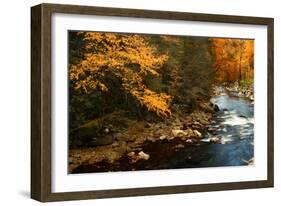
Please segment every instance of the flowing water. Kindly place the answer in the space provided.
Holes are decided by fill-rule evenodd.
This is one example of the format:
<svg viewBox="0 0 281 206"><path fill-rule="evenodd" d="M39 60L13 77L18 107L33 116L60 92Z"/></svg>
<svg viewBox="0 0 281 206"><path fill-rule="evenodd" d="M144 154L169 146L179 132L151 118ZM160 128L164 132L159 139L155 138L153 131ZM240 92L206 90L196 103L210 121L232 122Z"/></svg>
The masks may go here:
<svg viewBox="0 0 281 206"><path fill-rule="evenodd" d="M164 161L159 160L156 166L158 169L165 168L190 168L207 167L230 166L235 166L253 164L254 156L254 107L251 101L245 98L238 97L238 93L234 92L226 92L223 87L218 87L219 95L215 96L211 99L211 102L219 107L220 111L218 111L204 133L204 137L200 143L194 145L186 146L182 149L178 151L176 155L172 158L168 158Z"/></svg>
<svg viewBox="0 0 281 206"><path fill-rule="evenodd" d="M253 164L254 156L254 107L251 101L245 98L237 97L239 96L235 92L227 93L222 87L219 95L215 96L211 99L212 103L217 105L220 110L215 115L204 134L204 138L198 144L186 146L180 150L174 155L166 158L162 157L163 160L158 160L153 169L176 168L193 168L208 167L231 166L236 166ZM143 165L138 168L145 167L145 165ZM146 169L150 169L149 165Z"/></svg>
<svg viewBox="0 0 281 206"><path fill-rule="evenodd" d="M222 92L221 94L211 99L211 102L217 105L221 109L216 115L213 122L209 125L208 130L205 135L205 138L201 141L209 142L213 139L218 140L220 144L212 144L206 147L204 151L210 154L211 158L201 163L201 166L227 166L244 165L249 163L249 160L253 161L254 151L254 108L252 103L248 100L244 98L240 98L236 95L232 93L232 95Z"/></svg>
<svg viewBox="0 0 281 206"><path fill-rule="evenodd" d="M190 147L186 147L180 154L182 156L189 156L188 160L182 161L176 159L172 160L176 163L173 163L175 168L205 167L230 166L248 165L249 163L253 163L254 155L254 106L249 100L238 96L237 92L227 92L221 87L217 88L221 90L218 95L212 98L211 102L219 107L220 111L217 112L212 122L209 124L202 140L203 144L194 145ZM192 154L194 149L200 155Z"/></svg>

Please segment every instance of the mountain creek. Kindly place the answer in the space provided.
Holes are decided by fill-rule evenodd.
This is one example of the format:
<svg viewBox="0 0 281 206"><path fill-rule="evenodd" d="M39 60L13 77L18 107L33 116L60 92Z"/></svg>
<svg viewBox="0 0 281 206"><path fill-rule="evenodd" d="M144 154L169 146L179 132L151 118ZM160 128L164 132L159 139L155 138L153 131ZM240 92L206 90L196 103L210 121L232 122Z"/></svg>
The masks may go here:
<svg viewBox="0 0 281 206"><path fill-rule="evenodd" d="M254 112L253 95L243 95L239 89L228 88L225 86L216 86L209 105L216 111L212 113L207 111L203 112L195 112L186 118L180 119L178 118L172 122L149 124L145 124L141 130L142 138L138 137L128 140L121 137L109 145L95 147L82 149L71 149L69 152L69 169L70 173L86 173L116 171L150 170L161 169L195 168L208 167L254 165ZM127 136L130 136L128 132Z"/></svg>

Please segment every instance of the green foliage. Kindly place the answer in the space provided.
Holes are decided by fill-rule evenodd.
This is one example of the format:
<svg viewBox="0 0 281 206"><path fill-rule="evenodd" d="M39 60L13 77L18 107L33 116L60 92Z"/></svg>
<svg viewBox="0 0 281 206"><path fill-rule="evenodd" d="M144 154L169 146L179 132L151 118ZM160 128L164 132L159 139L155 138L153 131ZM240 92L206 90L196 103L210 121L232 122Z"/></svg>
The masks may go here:
<svg viewBox="0 0 281 206"><path fill-rule="evenodd" d="M181 75L182 79L182 83L180 86L181 95L179 95L183 97L182 103L183 102L189 103L193 107L197 100L208 97L211 85L213 82L214 74L214 70L212 69L213 59L211 55L211 44L207 38L194 37L184 38L184 53L182 61L183 69Z"/></svg>
<svg viewBox="0 0 281 206"><path fill-rule="evenodd" d="M212 67L213 63L213 58L211 54L211 43L208 38L192 37L170 36L155 36L153 39L153 43L158 45L159 50L168 53L168 61L163 66L160 72L161 74L161 81L162 85L156 84L158 89L159 87L173 97L173 103L178 104L190 111L198 106L198 101L203 98L208 98L211 84L214 78L214 71ZM154 80L154 86L156 81Z"/></svg>
<svg viewBox="0 0 281 206"><path fill-rule="evenodd" d="M252 78L248 78L250 79L245 79L240 81L240 85L243 87L248 87L253 85L254 81L254 79Z"/></svg>

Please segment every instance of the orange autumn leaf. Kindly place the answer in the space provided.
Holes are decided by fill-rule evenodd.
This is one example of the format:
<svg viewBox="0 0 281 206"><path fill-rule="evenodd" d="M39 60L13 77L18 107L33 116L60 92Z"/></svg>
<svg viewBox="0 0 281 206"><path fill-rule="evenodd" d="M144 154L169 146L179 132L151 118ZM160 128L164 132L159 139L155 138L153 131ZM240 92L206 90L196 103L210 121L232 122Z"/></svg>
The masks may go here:
<svg viewBox="0 0 281 206"><path fill-rule="evenodd" d="M214 67L216 71L217 81L222 82L226 81L231 82L246 80L253 79L254 69L254 40L242 39L218 38L210 38L213 44L213 51L215 59L214 63Z"/></svg>

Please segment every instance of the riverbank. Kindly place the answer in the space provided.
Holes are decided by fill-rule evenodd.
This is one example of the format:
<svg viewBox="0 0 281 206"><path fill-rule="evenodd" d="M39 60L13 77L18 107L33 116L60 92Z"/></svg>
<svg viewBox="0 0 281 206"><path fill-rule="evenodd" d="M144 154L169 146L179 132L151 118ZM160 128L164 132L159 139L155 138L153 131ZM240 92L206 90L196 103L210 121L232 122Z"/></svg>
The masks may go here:
<svg viewBox="0 0 281 206"><path fill-rule="evenodd" d="M177 114L166 120L161 122L150 123L143 121L131 121L124 130L114 134L114 141L110 144L101 146L73 149L69 149L69 172L71 173L87 171L85 168L90 167L94 170L101 171L109 171L113 168L116 168L115 163L121 159L123 167L133 170L136 166L149 159L151 160L160 161L160 156L174 155L175 152L180 149L189 145L198 143L202 138L206 127L210 122L214 112L214 108L212 108L208 102L202 102L200 105L200 110L195 111L190 114ZM159 143L163 143L163 147L157 149L157 147L153 150L152 146Z"/></svg>
<svg viewBox="0 0 281 206"><path fill-rule="evenodd" d="M223 88L224 88L227 93L231 96L235 96L249 99L250 101L254 101L254 85L252 84L246 85L242 85L237 82L229 84L225 84ZM221 95L221 92L223 92L219 89L214 89L215 96L216 95Z"/></svg>

